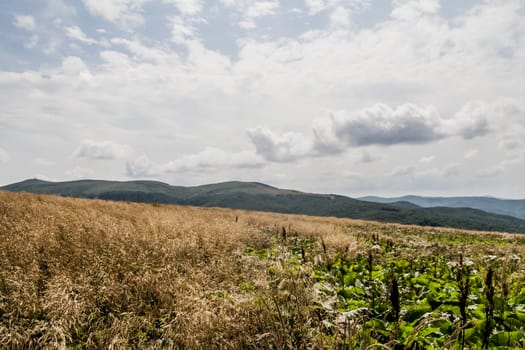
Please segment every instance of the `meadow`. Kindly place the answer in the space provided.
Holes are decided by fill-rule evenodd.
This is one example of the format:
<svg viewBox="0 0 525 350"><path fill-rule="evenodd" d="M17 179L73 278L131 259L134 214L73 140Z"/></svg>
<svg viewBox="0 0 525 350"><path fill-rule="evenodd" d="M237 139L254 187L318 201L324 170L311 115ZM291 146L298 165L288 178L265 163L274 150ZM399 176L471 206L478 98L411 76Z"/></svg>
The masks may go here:
<svg viewBox="0 0 525 350"><path fill-rule="evenodd" d="M342 219L169 205L142 204L81 199L0 191L0 347L7 349L387 349L469 349L498 348L523 349L525 345L525 271L522 263L525 250L525 236L517 234L491 233L388 224Z"/></svg>

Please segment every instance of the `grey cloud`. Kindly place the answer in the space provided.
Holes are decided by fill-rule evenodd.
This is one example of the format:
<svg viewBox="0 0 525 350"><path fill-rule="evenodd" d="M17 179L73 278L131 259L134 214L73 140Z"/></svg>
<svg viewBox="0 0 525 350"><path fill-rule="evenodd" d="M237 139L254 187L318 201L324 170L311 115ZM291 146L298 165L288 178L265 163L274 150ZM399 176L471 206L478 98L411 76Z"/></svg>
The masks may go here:
<svg viewBox="0 0 525 350"><path fill-rule="evenodd" d="M487 104L476 102L471 102L462 107L454 116L452 120L447 123L452 124L449 128L453 132L467 140L486 135L490 132L490 127L487 118Z"/></svg>
<svg viewBox="0 0 525 350"><path fill-rule="evenodd" d="M506 128L525 127L525 103L515 99L505 98L501 98L489 103L482 101L471 101L466 104L449 120L444 123L448 130L468 140L474 138L483 136L494 131L498 128Z"/></svg>
<svg viewBox="0 0 525 350"><path fill-rule="evenodd" d="M112 141L101 141L99 142L91 140L84 140L80 146L76 149L73 155L74 158L96 159L101 160L110 160L128 156L133 152L129 146L119 144Z"/></svg>
<svg viewBox="0 0 525 350"><path fill-rule="evenodd" d="M394 109L385 104L377 104L373 106L356 112L350 115L342 115L336 116L333 120L333 130L336 136L347 145L363 146L372 145L391 145L407 143L416 144L422 144L432 142L445 136L439 131L440 119L435 109L431 107L424 108L411 104L407 104L401 105Z"/></svg>
<svg viewBox="0 0 525 350"><path fill-rule="evenodd" d="M369 152L365 151L366 152L363 152L359 158L359 162L362 163L371 163L379 159L380 159L380 157L371 155Z"/></svg>
<svg viewBox="0 0 525 350"><path fill-rule="evenodd" d="M260 127L247 130L248 135L256 149L256 153L260 155L265 159L272 162L286 162L295 161L307 155L311 152L311 144L301 135L297 133L286 133L281 135L277 135L270 130Z"/></svg>
<svg viewBox="0 0 525 350"><path fill-rule="evenodd" d="M339 154L343 152L345 148L344 144L341 141L335 134L333 129L334 119L335 118L332 113L330 120L318 121L315 122L313 128L314 139L313 144L313 150L316 155L334 155Z"/></svg>
<svg viewBox="0 0 525 350"><path fill-rule="evenodd" d="M490 131L488 121L484 119L479 119L474 121L470 124L462 127L459 134L465 139L471 139L482 136L486 135Z"/></svg>
<svg viewBox="0 0 525 350"><path fill-rule="evenodd" d="M511 168L523 162L524 155L519 154L511 158L506 159L495 165L486 169L479 171L476 175L479 177L491 177L498 176L507 172Z"/></svg>
<svg viewBox="0 0 525 350"><path fill-rule="evenodd" d="M406 166L404 167L399 167L394 169L390 172L390 176L397 177L399 177L412 176L416 174L417 168L414 166Z"/></svg>
<svg viewBox="0 0 525 350"><path fill-rule="evenodd" d="M126 175L130 177L140 177L153 176L157 176L162 175L158 165L151 161L146 155L142 155L135 159L126 162Z"/></svg>
<svg viewBox="0 0 525 350"><path fill-rule="evenodd" d="M522 137L512 136L509 137L501 140L500 140L498 144L498 147L503 150L510 151L518 151L525 148L525 144Z"/></svg>

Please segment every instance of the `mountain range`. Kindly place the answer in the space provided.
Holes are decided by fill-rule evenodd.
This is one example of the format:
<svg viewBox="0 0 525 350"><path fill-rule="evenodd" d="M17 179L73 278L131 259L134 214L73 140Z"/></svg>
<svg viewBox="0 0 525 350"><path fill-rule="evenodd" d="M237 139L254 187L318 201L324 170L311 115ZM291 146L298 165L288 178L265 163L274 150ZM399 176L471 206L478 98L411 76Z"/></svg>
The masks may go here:
<svg viewBox="0 0 525 350"><path fill-rule="evenodd" d="M516 200L502 199L490 197L426 197L410 195L400 197L388 198L372 196L362 197L358 199L371 202L390 204L403 205L402 203L410 203L417 206L426 208L433 207L469 208L477 209L492 213L511 216L525 220L525 200Z"/></svg>
<svg viewBox="0 0 525 350"><path fill-rule="evenodd" d="M119 181L85 180L62 182L52 182L35 179L31 179L5 186L0 189L9 191L59 195L74 197L139 202L188 205L277 212L283 213L338 217L427 226L436 226L477 230L516 232L525 233L525 221L516 217L483 211L479 209L466 207L456 208L451 205L425 207L423 199L417 203L411 201L412 197L391 198L371 197L360 200L336 194L317 194L276 188L262 183L235 181L191 187L176 186L154 181ZM388 203L376 203L375 201L391 201Z"/></svg>

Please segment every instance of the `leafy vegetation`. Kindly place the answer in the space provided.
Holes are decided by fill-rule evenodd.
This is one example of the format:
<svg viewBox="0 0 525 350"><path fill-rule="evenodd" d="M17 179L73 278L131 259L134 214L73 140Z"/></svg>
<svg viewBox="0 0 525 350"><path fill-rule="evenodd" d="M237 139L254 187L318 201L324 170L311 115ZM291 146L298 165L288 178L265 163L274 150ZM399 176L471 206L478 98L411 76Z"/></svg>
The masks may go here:
<svg viewBox="0 0 525 350"><path fill-rule="evenodd" d="M139 202L192 205L207 207L218 207L321 216L329 216L386 222L490 231L520 232L525 234L525 221L512 217L487 213L476 209L439 207L422 208L406 203L382 204L356 200L345 196L333 195L312 194L289 190L278 189L261 183L239 182L229 182L192 187L171 186L167 184L153 181L136 181L122 182L87 180L55 183L33 179L3 187L10 191L25 191L35 193L57 194L67 196Z"/></svg>
<svg viewBox="0 0 525 350"><path fill-rule="evenodd" d="M203 348L332 349L447 349L521 348L525 345L525 273L522 263L525 251L525 237L518 235L435 229L340 219L204 208L112 202L0 192L0 345L10 349L65 348L88 349L103 348L126 349Z"/></svg>

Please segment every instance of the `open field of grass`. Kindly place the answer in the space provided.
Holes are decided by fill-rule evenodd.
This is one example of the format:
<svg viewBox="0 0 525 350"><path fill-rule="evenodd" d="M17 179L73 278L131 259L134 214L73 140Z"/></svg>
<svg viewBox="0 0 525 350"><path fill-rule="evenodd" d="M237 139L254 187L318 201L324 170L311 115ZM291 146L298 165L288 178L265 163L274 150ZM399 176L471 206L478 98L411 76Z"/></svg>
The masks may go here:
<svg viewBox="0 0 525 350"><path fill-rule="evenodd" d="M241 349L258 348L283 349L434 349L523 348L525 343L525 270L522 263L525 251L525 236L426 228L336 219L231 210L113 202L0 192L0 347L10 349L52 348L95 349Z"/></svg>

